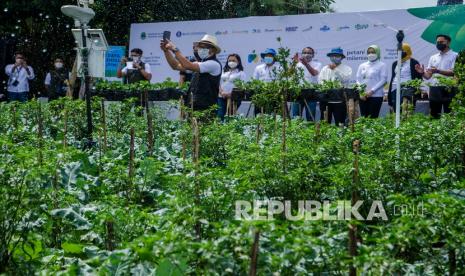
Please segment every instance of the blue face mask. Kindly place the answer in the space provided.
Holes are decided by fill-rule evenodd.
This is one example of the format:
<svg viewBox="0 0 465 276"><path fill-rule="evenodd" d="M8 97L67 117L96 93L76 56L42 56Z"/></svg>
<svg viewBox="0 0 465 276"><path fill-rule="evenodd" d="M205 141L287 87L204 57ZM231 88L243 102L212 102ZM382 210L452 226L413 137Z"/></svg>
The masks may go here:
<svg viewBox="0 0 465 276"><path fill-rule="evenodd" d="M343 58L339 56L331 56L330 58L331 62L337 65L341 64Z"/></svg>
<svg viewBox="0 0 465 276"><path fill-rule="evenodd" d="M266 56L265 58L264 56L264 62L269 65L270 65L272 64L274 60L273 57Z"/></svg>

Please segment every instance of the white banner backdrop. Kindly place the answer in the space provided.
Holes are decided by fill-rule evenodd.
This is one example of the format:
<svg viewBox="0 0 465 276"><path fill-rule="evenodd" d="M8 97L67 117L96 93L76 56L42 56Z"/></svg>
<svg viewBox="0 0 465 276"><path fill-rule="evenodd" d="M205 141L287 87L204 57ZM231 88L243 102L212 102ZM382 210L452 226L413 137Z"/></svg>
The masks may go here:
<svg viewBox="0 0 465 276"><path fill-rule="evenodd" d="M177 81L179 77L178 72L172 70L167 63L159 46L163 31L171 31L171 39L185 56L192 56L192 43L199 40L204 34L212 34L216 36L222 49L222 53L217 57L224 64L228 54L235 53L240 55L248 78L252 75L254 68L261 63L260 53L267 48L273 48L277 49L280 45L276 38L281 37L282 46L290 48L292 53L301 52L302 48L310 46L316 50L316 59L326 65L329 61L325 54L333 47L342 47L347 58L344 62L353 68L353 80L359 65L366 60L366 50L369 45L376 44L382 48L382 60L388 65L389 75L392 63L396 58L396 34L399 29L404 30L406 36L404 42L411 44L413 51L413 57L422 63L427 64L429 57L436 52L435 46L420 37L431 21L412 16L407 10L388 10L383 11L356 13L340 13L240 18L229 19L175 22L132 24L130 38L130 48L141 48L144 52L144 61L151 65L153 75L152 82L160 82L169 77Z"/></svg>

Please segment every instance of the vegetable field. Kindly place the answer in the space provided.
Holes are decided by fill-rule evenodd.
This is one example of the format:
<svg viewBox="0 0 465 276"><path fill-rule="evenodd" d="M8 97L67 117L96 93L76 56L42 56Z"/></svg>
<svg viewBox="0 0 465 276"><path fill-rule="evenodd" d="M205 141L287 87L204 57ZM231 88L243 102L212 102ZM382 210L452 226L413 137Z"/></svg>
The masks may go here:
<svg viewBox="0 0 465 276"><path fill-rule="evenodd" d="M465 109L457 104L453 113L435 121L422 115L403 118L401 128L395 130L392 117L377 120L359 119L352 129L323 124L312 124L299 120L283 120L281 116L264 115L254 119L235 117L224 123L202 119L167 121L160 110L152 109L145 114L131 101L104 106L95 96L92 105L94 128L92 147L86 147L85 102L62 99L45 105L35 101L0 105L0 196L0 271L8 275L32 274L49 275L256 275L384 275L464 275L465 269ZM235 215L236 201L273 200L291 201L289 213L298 214L298 200L328 201L330 213L334 215L337 201L356 199L366 202L358 211L366 219L372 201L381 201L388 219L351 220L289 220L282 214L275 215L273 220L238 220ZM395 206L413 207L401 212Z"/></svg>

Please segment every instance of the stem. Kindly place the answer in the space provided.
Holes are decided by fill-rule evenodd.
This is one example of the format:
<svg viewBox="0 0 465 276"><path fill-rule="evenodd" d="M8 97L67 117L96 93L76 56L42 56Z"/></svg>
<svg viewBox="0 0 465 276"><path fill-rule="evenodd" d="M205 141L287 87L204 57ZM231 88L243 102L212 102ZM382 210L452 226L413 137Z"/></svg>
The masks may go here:
<svg viewBox="0 0 465 276"><path fill-rule="evenodd" d="M153 119L152 114L149 110L147 113L147 130L148 150L148 155L152 157L153 151L154 138L153 131Z"/></svg>
<svg viewBox="0 0 465 276"><path fill-rule="evenodd" d="M198 178L199 160L200 137L199 125L196 118L192 118L193 143L193 157L194 169L195 201L194 199L196 211L200 206L200 190ZM195 231L197 239L200 240L201 238L201 224L198 216L196 216Z"/></svg>

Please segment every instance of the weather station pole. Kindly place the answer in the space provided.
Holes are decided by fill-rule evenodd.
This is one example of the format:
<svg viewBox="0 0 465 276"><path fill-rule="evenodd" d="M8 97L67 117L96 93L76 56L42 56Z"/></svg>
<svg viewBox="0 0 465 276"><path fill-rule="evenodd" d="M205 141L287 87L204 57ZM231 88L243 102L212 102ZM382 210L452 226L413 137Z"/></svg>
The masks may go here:
<svg viewBox="0 0 465 276"><path fill-rule="evenodd" d="M89 70L89 62L88 58L89 54L89 50L87 46L87 36L88 24L91 19L95 16L95 12L92 9L88 8L88 4L93 4L93 0L77 0L78 6L68 5L62 6L61 9L62 13L74 19L75 21L75 25L81 29L81 36L82 42L78 48L81 59L81 64L82 76L84 87L86 106L87 125L86 142L86 147L90 149L93 145L93 126L92 121L91 100L91 96L89 86L90 79Z"/></svg>

